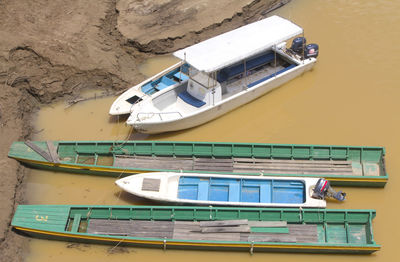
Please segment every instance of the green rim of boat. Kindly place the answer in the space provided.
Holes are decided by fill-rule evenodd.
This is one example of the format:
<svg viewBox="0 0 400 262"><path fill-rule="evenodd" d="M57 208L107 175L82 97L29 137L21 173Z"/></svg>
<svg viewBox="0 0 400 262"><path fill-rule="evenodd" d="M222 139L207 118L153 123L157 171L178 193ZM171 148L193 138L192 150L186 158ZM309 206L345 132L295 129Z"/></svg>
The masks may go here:
<svg viewBox="0 0 400 262"><path fill-rule="evenodd" d="M381 147L351 146L317 145L275 144L251 143L205 142L144 141L28 141L24 142L14 142L10 148L8 156L34 167L51 170L98 175L124 176L136 173L176 171L247 175L315 177L323 177L330 180L333 185L340 185L382 187L386 184L388 177L385 168L385 149ZM229 166L225 163L223 167L219 161L228 161Z"/></svg>
<svg viewBox="0 0 400 262"><path fill-rule="evenodd" d="M87 243L114 244L164 248L216 249L239 250L244 250L252 252L263 251L327 253L371 253L380 249L380 245L375 243L372 228L372 221L376 214L374 210L339 210L317 209L277 208L245 208L211 207L141 206L126 206L40 205L18 205L11 225L17 230L32 236L48 239L83 242ZM256 230L251 230L257 237L248 233L227 233L229 238L237 236L238 240L191 239L190 234L185 234L182 238L170 236L182 236L176 228L178 224L202 223L206 221L214 222L246 221L250 225L257 223L280 223L285 225L264 225ZM138 236L141 232L132 232L133 236L128 234L129 230L125 228L123 233L116 233L112 226L118 224L118 228L131 223L143 223L147 221L155 229L159 223L175 226L173 233L168 237ZM258 240L262 233L268 240ZM156 229L152 234L156 233L160 234L161 229ZM224 233L219 232L216 236L220 238ZM104 233L95 233L99 230Z"/></svg>

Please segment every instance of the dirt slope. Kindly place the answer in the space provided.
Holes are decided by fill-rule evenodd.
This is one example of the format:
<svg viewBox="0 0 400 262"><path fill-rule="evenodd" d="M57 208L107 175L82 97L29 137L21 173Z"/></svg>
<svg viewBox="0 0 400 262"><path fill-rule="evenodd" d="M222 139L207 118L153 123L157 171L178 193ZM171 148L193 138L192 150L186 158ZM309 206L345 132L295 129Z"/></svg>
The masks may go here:
<svg viewBox="0 0 400 262"><path fill-rule="evenodd" d="M13 141L29 138L33 131L31 127L31 117L41 104L49 103L60 99L68 99L78 96L82 89L93 88L101 89L111 93L121 90L144 78L137 70L137 66L146 58L155 54L171 52L186 46L267 16L268 10L281 6L290 0L248 0L222 1L202 0L198 1L166 0L159 1L139 0L100 0L96 1L78 0L35 0L0 0L0 174L1 178L0 189L0 260L5 261L21 261L26 251L27 239L11 231L10 224L15 206L24 202L24 176L30 171L7 157L8 149Z"/></svg>

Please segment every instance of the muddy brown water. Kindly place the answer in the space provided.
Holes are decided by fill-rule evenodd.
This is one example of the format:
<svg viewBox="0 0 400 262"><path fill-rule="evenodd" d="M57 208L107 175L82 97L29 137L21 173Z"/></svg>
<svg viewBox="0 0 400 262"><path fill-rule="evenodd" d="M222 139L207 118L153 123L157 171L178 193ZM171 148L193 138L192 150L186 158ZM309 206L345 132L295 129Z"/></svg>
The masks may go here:
<svg viewBox="0 0 400 262"><path fill-rule="evenodd" d="M377 209L377 216L373 225L376 242L382 245L382 250L372 255L324 255L306 254L258 253L252 256L244 252L209 252L168 250L139 248L114 248L109 246L76 244L62 242L32 239L26 261L134 261L188 261L220 260L239 261L345 261L398 261L397 245L400 231L397 220L400 215L397 203L400 167L400 138L400 89L398 84L400 59L400 15L400 2L387 0L371 1L303 0L294 2L274 12L294 21L304 28L308 41L320 44L320 58L315 68L278 89L214 121L192 129L166 134L149 136L132 134L138 139L192 141L217 141L357 145L385 146L387 150L387 168L390 179L385 189L343 188L348 194L348 200L344 203L327 202L329 208ZM65 102L41 109L36 124L36 129L41 130L34 139L51 140L109 140L124 139L130 132L121 119L110 119L107 114L114 97L83 102L65 109ZM149 204L121 192L114 184L113 178L47 172L35 170L28 177L27 191L30 204ZM164 56L150 60L141 67L144 74L150 75L175 62L170 56Z"/></svg>

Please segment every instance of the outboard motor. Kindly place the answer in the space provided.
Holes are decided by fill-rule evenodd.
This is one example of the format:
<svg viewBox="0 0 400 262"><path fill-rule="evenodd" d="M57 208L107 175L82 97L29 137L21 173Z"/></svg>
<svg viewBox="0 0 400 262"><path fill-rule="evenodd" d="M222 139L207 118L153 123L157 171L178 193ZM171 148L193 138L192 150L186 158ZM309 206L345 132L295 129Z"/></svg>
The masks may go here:
<svg viewBox="0 0 400 262"><path fill-rule="evenodd" d="M319 52L319 46L316 44L309 44L305 47L304 52L304 56L305 58L309 58L313 57L316 58L318 56Z"/></svg>
<svg viewBox="0 0 400 262"><path fill-rule="evenodd" d="M306 44L306 38L302 37L298 37L294 39L293 38L292 44L290 49L294 52L298 54L301 54Z"/></svg>
<svg viewBox="0 0 400 262"><path fill-rule="evenodd" d="M330 186L330 182L329 181L322 178L320 178L314 188L313 191L312 197L318 199L324 199L327 197L331 197L341 201L345 200L346 193L345 193L341 191L337 192Z"/></svg>

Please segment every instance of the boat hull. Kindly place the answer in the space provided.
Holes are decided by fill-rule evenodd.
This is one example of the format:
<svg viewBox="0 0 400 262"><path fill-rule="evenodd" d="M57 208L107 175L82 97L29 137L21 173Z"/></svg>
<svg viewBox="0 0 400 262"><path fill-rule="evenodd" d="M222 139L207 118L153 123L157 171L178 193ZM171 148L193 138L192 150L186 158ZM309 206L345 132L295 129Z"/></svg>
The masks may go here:
<svg viewBox="0 0 400 262"><path fill-rule="evenodd" d="M210 243L167 240L168 241L160 240L129 239L118 237L98 237L70 234L56 233L48 231L38 230L34 230L27 228L19 227L15 227L16 230L25 234L31 237L48 240L52 240L83 243L88 244L94 244L131 247L156 248L166 250L172 249L183 250L203 250L226 251L241 251L253 253L262 252L307 253L338 254L371 254L381 249L378 245L367 247L355 246L351 247L338 245L334 246L316 245L275 244L271 243L267 244L254 243L252 244L247 242L234 244L229 243Z"/></svg>
<svg viewBox="0 0 400 262"><path fill-rule="evenodd" d="M39 206L19 205L17 209L12 222L14 229L33 237L55 240L89 243L128 246L150 247L164 249L225 250L256 252L287 252L369 254L379 250L380 246L373 241L371 222L375 215L375 210L325 210L273 209L196 207L122 206L59 206L47 205ZM320 224L323 230L324 225L343 225L348 223L350 227L360 224L364 225L362 235L365 239L360 242L354 238L357 233L350 231L330 231L332 235L340 234L349 234L346 241L356 241L343 243L333 240L327 242L319 237L316 243L263 242L257 241L229 241L207 240L181 239L138 237L85 233L85 229L79 228L72 229L67 225L71 219L79 217L79 222L95 219L112 219L108 221L136 219L143 221L150 219L156 221L170 221L172 216L174 221L191 221L195 219L201 221L213 221L234 219L269 220L287 220L289 224L302 222L308 224ZM349 222L341 221L338 217L348 217ZM283 218L276 218L276 214L282 214ZM122 211L127 211L131 217L126 216ZM318 216L322 221L315 220Z"/></svg>
<svg viewBox="0 0 400 262"><path fill-rule="evenodd" d="M319 178L308 178L249 176L227 175L192 173L155 172L134 175L119 179L115 183L123 190L134 195L151 200L156 201L182 205L225 206L260 207L281 207L326 208L326 200L312 198L313 190Z"/></svg>
<svg viewBox="0 0 400 262"><path fill-rule="evenodd" d="M184 142L154 141L56 141L52 142L57 151L61 161L55 162L48 161L23 142L14 142L10 149L8 156L32 167L56 171L95 175L120 177L138 173L155 172L179 172L184 171L190 173L210 173L244 175L261 175L282 177L286 176L297 177L323 177L331 181L332 185L347 186L359 186L382 187L386 184L388 177L385 168L385 150L381 147L355 147L311 145L295 145L251 143ZM300 170L287 169L283 172L259 170L235 170L225 171L217 168L219 167L200 170L188 169L180 165L175 166L171 164L167 166L158 160L166 159L177 160L173 163L181 164L180 157L193 160L202 159L233 159L242 157L269 161L275 159L287 160L302 159L302 163L313 165L317 158L336 164L336 160L345 160L353 166L357 165L361 173L355 174L351 173L343 174L330 173L325 171L309 173ZM120 166L113 164L114 159L119 155L128 156L141 156L141 164L148 162L145 166L134 165ZM49 153L46 142L37 141L32 143ZM101 163L100 156L110 157L110 163ZM371 162L375 168L372 173L368 171ZM90 164L87 160L92 160Z"/></svg>

